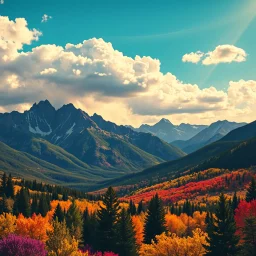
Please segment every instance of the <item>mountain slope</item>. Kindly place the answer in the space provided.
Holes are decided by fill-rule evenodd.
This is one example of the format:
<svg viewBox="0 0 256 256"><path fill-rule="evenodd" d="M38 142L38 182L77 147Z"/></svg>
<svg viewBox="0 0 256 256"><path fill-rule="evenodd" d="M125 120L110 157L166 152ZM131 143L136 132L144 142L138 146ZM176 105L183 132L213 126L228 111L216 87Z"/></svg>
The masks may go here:
<svg viewBox="0 0 256 256"><path fill-rule="evenodd" d="M225 168L230 169L247 168L252 166L256 166L256 136L252 139L241 142L237 145L230 149L216 156L209 159L198 166L193 170L201 170L211 168Z"/></svg>
<svg viewBox="0 0 256 256"><path fill-rule="evenodd" d="M172 146L173 145L180 148L185 152L189 154L203 147L220 139L230 132L231 131L237 128L241 127L245 125L245 123L241 123L229 122L225 120L223 121L219 121L212 124L208 127L200 132L196 135L190 139L186 141L176 141L172 142Z"/></svg>
<svg viewBox="0 0 256 256"><path fill-rule="evenodd" d="M206 125L195 125L185 124L183 123L179 125L173 125L169 120L162 118L159 122L152 126L145 124L142 125L138 128L132 128L136 131L142 132L151 133L155 135L165 141L169 143L173 141L182 139L187 140L194 136L201 131L207 127Z"/></svg>
<svg viewBox="0 0 256 256"><path fill-rule="evenodd" d="M87 172L95 172L96 175L101 175L107 178L116 177L125 173L136 172L148 167L162 162L166 160L171 160L176 159L185 155L181 150L170 145L151 134L139 133L123 126L119 126L113 123L105 121L102 117L95 115L91 117L83 111L75 108L72 104L65 105L56 111L48 100L33 105L31 109L22 113L14 112L10 113L0 114L0 141L18 150L29 153L29 154L65 169L78 171L86 169Z"/></svg>
<svg viewBox="0 0 256 256"><path fill-rule="evenodd" d="M255 140L250 141L256 130L256 122L253 122L242 127L232 131L220 140L210 144L182 158L172 161L163 163L144 170L141 172L123 176L117 179L100 184L100 186L113 185L135 184L141 181L145 181L150 179L155 180L161 179L163 177L172 178L185 172L201 170L215 167L224 168L229 166L233 168L231 163L234 161L234 167L243 167L243 165L249 166L255 164Z"/></svg>
<svg viewBox="0 0 256 256"><path fill-rule="evenodd" d="M12 148L1 142L0 143L0 169L6 171L10 172L20 177L23 177L31 179L38 179L47 182L72 186L74 185L81 186L89 185L98 181L102 180L102 178L96 176L96 175L86 172L86 170L74 171L71 172L57 166L35 157L27 153L15 150Z"/></svg>

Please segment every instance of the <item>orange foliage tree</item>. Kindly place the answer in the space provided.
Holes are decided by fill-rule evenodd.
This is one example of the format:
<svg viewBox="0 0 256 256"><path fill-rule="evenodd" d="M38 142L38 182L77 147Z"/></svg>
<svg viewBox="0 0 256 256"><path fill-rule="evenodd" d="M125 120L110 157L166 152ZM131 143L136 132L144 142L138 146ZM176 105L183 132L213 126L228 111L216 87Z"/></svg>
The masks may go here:
<svg viewBox="0 0 256 256"><path fill-rule="evenodd" d="M132 215L132 221L135 233L136 244L140 247L143 241L144 237L143 231L144 233L144 227L143 222L140 216L138 216L134 215L133 217Z"/></svg>
<svg viewBox="0 0 256 256"><path fill-rule="evenodd" d="M28 237L46 242L48 238L47 232L51 230L52 228L51 224L50 224L48 216L44 217L43 217L39 214L40 215L33 214L31 218L26 218L21 214L20 214L17 219L16 224L16 234L23 236Z"/></svg>

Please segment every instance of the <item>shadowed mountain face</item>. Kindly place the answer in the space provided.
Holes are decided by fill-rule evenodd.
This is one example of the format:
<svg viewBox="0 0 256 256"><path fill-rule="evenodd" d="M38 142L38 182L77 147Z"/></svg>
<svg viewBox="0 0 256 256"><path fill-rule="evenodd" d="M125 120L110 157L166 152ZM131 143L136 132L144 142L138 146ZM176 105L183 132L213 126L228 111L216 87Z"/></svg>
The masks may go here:
<svg viewBox="0 0 256 256"><path fill-rule="evenodd" d="M202 148L182 158L172 161L167 162L148 168L141 172L130 175L126 175L103 185L103 186L112 185L136 184L139 182L150 179L158 179L164 177L171 178L184 173L204 170L210 168L244 168L252 166L256 164L255 144L256 136L256 121L233 130L221 139Z"/></svg>
<svg viewBox="0 0 256 256"><path fill-rule="evenodd" d="M176 140L187 140L189 139L207 127L206 125L195 125L185 124L183 123L179 125L173 125L169 120L162 118L159 122L152 126L145 124L142 125L138 128L132 128L136 131L151 133L157 136L163 140L169 143Z"/></svg>
<svg viewBox="0 0 256 256"><path fill-rule="evenodd" d="M171 144L177 147L178 147L187 153L191 153L199 149L220 139L226 135L231 131L238 128L243 126L247 124L245 123L241 123L229 122L225 120L223 121L219 121L212 124L187 141L181 140L175 141Z"/></svg>
<svg viewBox="0 0 256 256"><path fill-rule="evenodd" d="M31 109L22 113L14 112L10 113L0 114L0 141L17 150L22 151L62 168L75 171L84 169L106 178L117 176L126 173L139 171L147 167L169 160L173 160L186 155L181 150L163 141L154 135L147 133L140 133L124 126L119 126L111 122L105 121L101 116L95 115L91 117L86 113L80 109L76 109L72 104L65 105L57 110L46 100L33 105Z"/></svg>

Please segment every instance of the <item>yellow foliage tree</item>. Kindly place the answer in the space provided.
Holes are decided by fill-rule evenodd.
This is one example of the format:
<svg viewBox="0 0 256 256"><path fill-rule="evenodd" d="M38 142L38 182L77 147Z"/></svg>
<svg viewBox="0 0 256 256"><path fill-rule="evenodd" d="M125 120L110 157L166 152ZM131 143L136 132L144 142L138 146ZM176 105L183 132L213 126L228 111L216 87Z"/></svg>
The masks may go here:
<svg viewBox="0 0 256 256"><path fill-rule="evenodd" d="M193 237L179 237L175 234L169 235L163 234L156 236L156 242L152 240L152 244L143 244L140 249L140 256L197 256L202 256L206 254L205 245L209 245L208 244L206 239L208 235L199 229L195 229L192 233L193 233Z"/></svg>
<svg viewBox="0 0 256 256"><path fill-rule="evenodd" d="M174 214L167 213L165 217L166 221L166 225L169 232L177 234L178 236L182 236L185 235L187 228L185 224L183 222L180 217Z"/></svg>
<svg viewBox="0 0 256 256"><path fill-rule="evenodd" d="M0 215L0 239L1 239L9 235L10 234L14 233L16 229L16 216L13 215L9 213L4 213Z"/></svg>
<svg viewBox="0 0 256 256"><path fill-rule="evenodd" d="M61 223L56 220L57 221L53 221L53 229L50 231L48 233L49 238L46 244L47 245L48 253L49 256L77 256L88 255L86 254L78 251L78 242L76 239L72 238L66 225L65 221Z"/></svg>
<svg viewBox="0 0 256 256"><path fill-rule="evenodd" d="M48 216L44 217L43 217L39 214L40 215L33 214L31 218L26 218L21 214L20 214L17 219L16 225L17 224L16 230L16 234L23 236L28 237L46 242L48 238L47 233L47 232L51 230L52 228L51 223L50 225Z"/></svg>

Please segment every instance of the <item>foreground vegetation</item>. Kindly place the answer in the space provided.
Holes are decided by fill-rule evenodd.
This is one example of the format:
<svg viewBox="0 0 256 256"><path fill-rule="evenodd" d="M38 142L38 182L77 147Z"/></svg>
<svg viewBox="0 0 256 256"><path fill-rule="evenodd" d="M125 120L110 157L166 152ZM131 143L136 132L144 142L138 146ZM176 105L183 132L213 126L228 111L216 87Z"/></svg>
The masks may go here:
<svg viewBox="0 0 256 256"><path fill-rule="evenodd" d="M161 195L154 193L148 202L142 201L136 202L132 201L122 202L117 197L114 189L110 187L102 197L89 196L77 191L55 186L15 179L4 174L2 178L0 190L0 255L32 256L37 255L64 256L68 255L75 256L83 255L92 256L112 256L116 255L125 256L151 256L156 255L160 256L173 255L181 256L222 255L256 255L256 184L252 174L251 180L247 185L245 196L238 196L235 192L230 199L223 192L219 195L216 202L210 205L197 204L190 200L186 200L181 204L169 204L161 199ZM175 185L171 184L164 184L169 188Z"/></svg>

